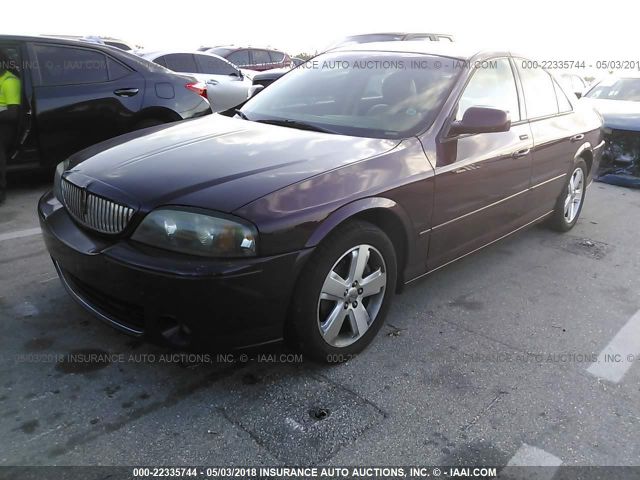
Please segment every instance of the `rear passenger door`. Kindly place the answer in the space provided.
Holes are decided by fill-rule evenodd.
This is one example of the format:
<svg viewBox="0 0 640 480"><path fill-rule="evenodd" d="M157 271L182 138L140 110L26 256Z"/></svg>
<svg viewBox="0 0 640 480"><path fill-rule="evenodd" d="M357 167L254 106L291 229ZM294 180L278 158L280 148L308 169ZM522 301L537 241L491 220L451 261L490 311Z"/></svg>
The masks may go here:
<svg viewBox="0 0 640 480"><path fill-rule="evenodd" d="M517 82L510 59L505 57L490 60L488 65L473 72L460 98L452 120L460 120L467 109L473 106L484 106L496 108L509 112L512 124L508 132L455 135L448 134L448 123L438 140L437 149L434 206L428 261L428 269L436 268L475 250L522 226L525 209L525 199L530 181L532 139L528 123L522 120Z"/></svg>
<svg viewBox="0 0 640 480"><path fill-rule="evenodd" d="M36 68L32 68L35 119L41 154L45 161L55 163L82 149L130 130L133 115L141 108L144 91L144 77L100 50L88 48L44 43L30 44L30 53Z"/></svg>
<svg viewBox="0 0 640 480"><path fill-rule="evenodd" d="M526 117L530 125L534 141L531 170L531 191L529 196L527 217L532 220L553 210L555 203L563 188L577 148L576 142L580 140L579 131L575 129L578 124L571 104L563 91L549 73L540 68L534 67L532 62L521 59L515 59L522 85L526 108Z"/></svg>

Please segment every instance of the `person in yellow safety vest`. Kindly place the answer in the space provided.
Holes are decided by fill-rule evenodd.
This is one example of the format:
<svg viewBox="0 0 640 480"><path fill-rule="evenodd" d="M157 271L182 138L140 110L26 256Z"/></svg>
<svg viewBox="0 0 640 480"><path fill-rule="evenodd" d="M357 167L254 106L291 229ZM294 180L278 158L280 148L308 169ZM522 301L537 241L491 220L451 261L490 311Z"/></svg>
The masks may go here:
<svg viewBox="0 0 640 480"><path fill-rule="evenodd" d="M16 136L16 128L19 118L19 109L21 102L21 80L9 70L11 61L7 53L0 49L0 203L3 202L6 196L6 167L9 150L12 146Z"/></svg>

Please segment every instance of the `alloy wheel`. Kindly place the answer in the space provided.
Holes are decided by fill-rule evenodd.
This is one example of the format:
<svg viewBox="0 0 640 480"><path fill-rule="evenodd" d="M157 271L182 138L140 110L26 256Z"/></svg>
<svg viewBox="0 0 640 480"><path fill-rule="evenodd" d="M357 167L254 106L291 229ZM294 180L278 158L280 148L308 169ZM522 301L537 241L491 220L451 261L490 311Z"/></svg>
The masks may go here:
<svg viewBox="0 0 640 480"><path fill-rule="evenodd" d="M576 168L571 176L567 186L567 195L564 204L564 217L566 222L570 224L574 221L580 210L584 194L584 174L582 168Z"/></svg>
<svg viewBox="0 0 640 480"><path fill-rule="evenodd" d="M334 347L340 348L348 346L359 340L369 329L377 317L384 299L387 282L386 265L382 255L374 246L363 244L352 248L343 254L330 270L322 286L318 302L317 315L318 328L325 342Z"/></svg>

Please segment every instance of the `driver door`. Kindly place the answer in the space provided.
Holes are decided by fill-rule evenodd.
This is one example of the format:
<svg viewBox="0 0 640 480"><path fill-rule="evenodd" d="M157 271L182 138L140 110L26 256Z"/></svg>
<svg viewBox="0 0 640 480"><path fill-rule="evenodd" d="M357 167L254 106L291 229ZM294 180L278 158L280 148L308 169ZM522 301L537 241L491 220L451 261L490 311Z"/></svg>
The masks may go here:
<svg viewBox="0 0 640 480"><path fill-rule="evenodd" d="M521 120L519 92L511 62L508 58L491 59L490 64L475 70L458 102L455 119L460 121L466 109L472 106L481 106L497 108L510 113L512 125L508 132L454 135L447 135L448 125L438 141L437 150L433 222L428 258L428 269L436 268L474 251L520 227L525 213L526 193L530 185L532 136L529 124Z"/></svg>

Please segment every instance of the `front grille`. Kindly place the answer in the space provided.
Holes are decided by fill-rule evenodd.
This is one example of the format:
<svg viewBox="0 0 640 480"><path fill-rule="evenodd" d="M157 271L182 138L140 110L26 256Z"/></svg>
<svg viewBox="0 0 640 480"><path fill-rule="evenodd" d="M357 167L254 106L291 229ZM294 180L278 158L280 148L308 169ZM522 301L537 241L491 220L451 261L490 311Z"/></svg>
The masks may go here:
<svg viewBox="0 0 640 480"><path fill-rule="evenodd" d="M134 212L134 209L103 198L89 192L77 186L65 179L61 181L61 190L65 206L71 215L79 222L87 227L99 232L109 234L117 234L122 232L127 226Z"/></svg>

